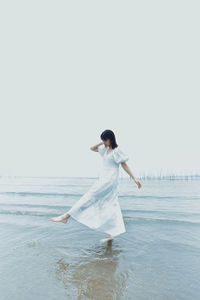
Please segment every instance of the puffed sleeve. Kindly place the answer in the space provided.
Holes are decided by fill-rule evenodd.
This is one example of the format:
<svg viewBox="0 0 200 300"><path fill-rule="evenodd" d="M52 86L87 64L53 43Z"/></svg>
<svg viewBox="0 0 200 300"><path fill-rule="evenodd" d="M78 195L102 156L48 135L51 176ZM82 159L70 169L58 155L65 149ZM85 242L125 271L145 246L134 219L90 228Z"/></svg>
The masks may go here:
<svg viewBox="0 0 200 300"><path fill-rule="evenodd" d="M126 162L129 158L129 156L122 151L119 147L116 147L114 150L113 154L114 160L117 164L119 164L123 162Z"/></svg>
<svg viewBox="0 0 200 300"><path fill-rule="evenodd" d="M99 152L101 156L103 156L106 150L106 148L104 144L103 144L99 146L98 147L98 152Z"/></svg>

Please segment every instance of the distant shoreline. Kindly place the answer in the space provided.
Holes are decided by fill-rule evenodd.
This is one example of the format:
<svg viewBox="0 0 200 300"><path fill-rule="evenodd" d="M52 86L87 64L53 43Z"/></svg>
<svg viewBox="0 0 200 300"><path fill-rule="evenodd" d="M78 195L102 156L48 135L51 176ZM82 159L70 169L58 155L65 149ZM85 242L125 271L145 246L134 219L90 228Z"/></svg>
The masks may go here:
<svg viewBox="0 0 200 300"><path fill-rule="evenodd" d="M167 175L137 175L137 178L141 180L200 180L200 174L194 174L178 175L171 174ZM77 176L78 177L74 176L27 176L9 175L0 175L0 179L4 179L31 178L39 178L43 179L47 178L52 179L58 178L56 179L97 179L98 177ZM125 177L120 176L120 179L126 180L128 179L129 181L129 176L123 176Z"/></svg>

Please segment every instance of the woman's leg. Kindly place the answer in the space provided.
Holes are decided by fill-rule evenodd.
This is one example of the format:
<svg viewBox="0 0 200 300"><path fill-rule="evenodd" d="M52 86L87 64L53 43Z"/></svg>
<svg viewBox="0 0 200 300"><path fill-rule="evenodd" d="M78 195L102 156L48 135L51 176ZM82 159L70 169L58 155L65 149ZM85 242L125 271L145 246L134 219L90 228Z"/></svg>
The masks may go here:
<svg viewBox="0 0 200 300"><path fill-rule="evenodd" d="M67 223L68 220L70 216L70 214L66 213L57 217L52 218L51 220L54 222L60 222Z"/></svg>
<svg viewBox="0 0 200 300"><path fill-rule="evenodd" d="M108 233L108 238L101 239L100 242L103 242L101 243L108 241L115 239L114 238L114 236L113 236L109 234Z"/></svg>

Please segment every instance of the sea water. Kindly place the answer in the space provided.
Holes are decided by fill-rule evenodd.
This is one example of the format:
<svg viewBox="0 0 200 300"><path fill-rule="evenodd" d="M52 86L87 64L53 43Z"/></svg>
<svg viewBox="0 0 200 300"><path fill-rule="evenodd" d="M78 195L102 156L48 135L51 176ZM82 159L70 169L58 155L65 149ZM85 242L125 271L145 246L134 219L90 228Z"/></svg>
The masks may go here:
<svg viewBox="0 0 200 300"><path fill-rule="evenodd" d="M97 178L87 178L1 177L0 182L0 288L0 299L4 300L67 299L94 299L109 300L113 299L156 300L184 300L199 299L200 287L200 180L159 180L153 179L141 180L142 188L138 189L135 183L128 178L120 178L119 183L119 200L126 228L126 232L118 236L112 241L101 244L99 239L107 237L107 234L96 231L70 218L67 224L52 222L50 218L63 214L87 191Z"/></svg>

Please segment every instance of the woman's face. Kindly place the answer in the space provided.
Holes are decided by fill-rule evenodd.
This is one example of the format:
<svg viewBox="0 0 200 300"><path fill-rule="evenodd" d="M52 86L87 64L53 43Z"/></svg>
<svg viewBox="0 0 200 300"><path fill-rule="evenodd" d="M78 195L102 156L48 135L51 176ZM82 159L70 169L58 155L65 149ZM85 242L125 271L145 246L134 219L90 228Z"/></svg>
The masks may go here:
<svg viewBox="0 0 200 300"><path fill-rule="evenodd" d="M110 140L111 139L106 139L108 140L103 140L103 142L106 147L111 145Z"/></svg>

